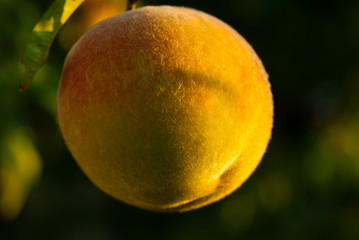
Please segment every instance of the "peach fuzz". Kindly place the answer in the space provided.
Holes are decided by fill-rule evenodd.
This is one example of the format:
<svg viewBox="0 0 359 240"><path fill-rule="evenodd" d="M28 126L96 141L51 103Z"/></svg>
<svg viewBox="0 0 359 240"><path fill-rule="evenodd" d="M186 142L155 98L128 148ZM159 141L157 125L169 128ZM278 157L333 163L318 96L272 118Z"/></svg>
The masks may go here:
<svg viewBox="0 0 359 240"><path fill-rule="evenodd" d="M272 97L268 77L260 60L249 44L231 27L214 17L191 8L163 6L149 6L127 12L100 22L83 35L70 51L65 62L58 94L58 119L66 144L80 167L92 182L109 195L126 203L148 210L170 212L181 212L198 208L218 200L234 191L248 178L258 165L266 149L271 134L273 109Z"/></svg>

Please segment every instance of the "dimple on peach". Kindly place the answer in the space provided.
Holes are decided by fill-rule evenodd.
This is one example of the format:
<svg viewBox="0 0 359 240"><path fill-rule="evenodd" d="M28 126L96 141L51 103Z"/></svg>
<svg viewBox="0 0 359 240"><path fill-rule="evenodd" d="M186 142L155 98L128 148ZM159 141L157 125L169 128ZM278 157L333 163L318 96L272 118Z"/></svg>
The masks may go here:
<svg viewBox="0 0 359 240"><path fill-rule="evenodd" d="M66 58L58 94L58 115L60 127L66 143L77 163L91 181L106 193L124 202L141 208L155 211L180 212L198 208L218 200L234 191L248 178L258 165L266 149L271 134L273 113L273 101L267 74L260 60L252 48L240 34L219 19L197 10L181 7L160 6L154 7L149 6L130 11L103 21L91 28L73 47Z"/></svg>

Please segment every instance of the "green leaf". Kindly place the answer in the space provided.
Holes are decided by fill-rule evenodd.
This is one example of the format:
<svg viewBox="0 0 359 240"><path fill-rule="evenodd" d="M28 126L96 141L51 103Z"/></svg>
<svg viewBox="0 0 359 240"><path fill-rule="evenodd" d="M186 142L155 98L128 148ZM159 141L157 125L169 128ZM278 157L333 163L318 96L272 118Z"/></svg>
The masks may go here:
<svg viewBox="0 0 359 240"><path fill-rule="evenodd" d="M19 127L10 130L9 134L2 136L5 140L4 144L0 146L0 157L3 161L0 170L0 217L9 221L14 220L19 214L25 203L30 191L40 178L42 169L42 164L41 157L33 142L27 129L23 127Z"/></svg>
<svg viewBox="0 0 359 240"><path fill-rule="evenodd" d="M20 85L19 85L21 92L27 88L38 71L45 62L47 58L50 47L59 30L72 14L85 0L55 0L55 1L43 16L41 20L36 24L34 28L28 44L25 50L21 63L25 66L25 70L20 76Z"/></svg>

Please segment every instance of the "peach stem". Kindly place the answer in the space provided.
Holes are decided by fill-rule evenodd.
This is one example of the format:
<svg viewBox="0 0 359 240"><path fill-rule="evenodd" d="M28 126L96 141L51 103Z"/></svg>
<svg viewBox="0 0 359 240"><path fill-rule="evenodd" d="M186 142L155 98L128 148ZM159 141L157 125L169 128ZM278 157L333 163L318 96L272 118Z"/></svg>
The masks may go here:
<svg viewBox="0 0 359 240"><path fill-rule="evenodd" d="M132 10L136 9L136 4L138 0L129 0L128 3L127 11L128 10Z"/></svg>

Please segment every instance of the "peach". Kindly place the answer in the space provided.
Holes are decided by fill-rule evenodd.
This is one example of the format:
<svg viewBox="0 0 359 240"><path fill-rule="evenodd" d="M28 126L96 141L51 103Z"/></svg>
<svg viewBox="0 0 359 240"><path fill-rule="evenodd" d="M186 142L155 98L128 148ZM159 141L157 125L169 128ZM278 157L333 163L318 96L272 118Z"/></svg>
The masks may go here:
<svg viewBox="0 0 359 240"><path fill-rule="evenodd" d="M249 44L231 27L214 17L191 8L163 6L148 6L124 13L100 22L83 35L70 51L65 62L58 94L58 115L60 127L66 143L77 163L91 181L106 193L126 203L148 210L170 212L180 212L198 208L218 200L234 191L248 178L258 165L266 149L271 134L273 107L272 96L267 74L260 60Z"/></svg>

